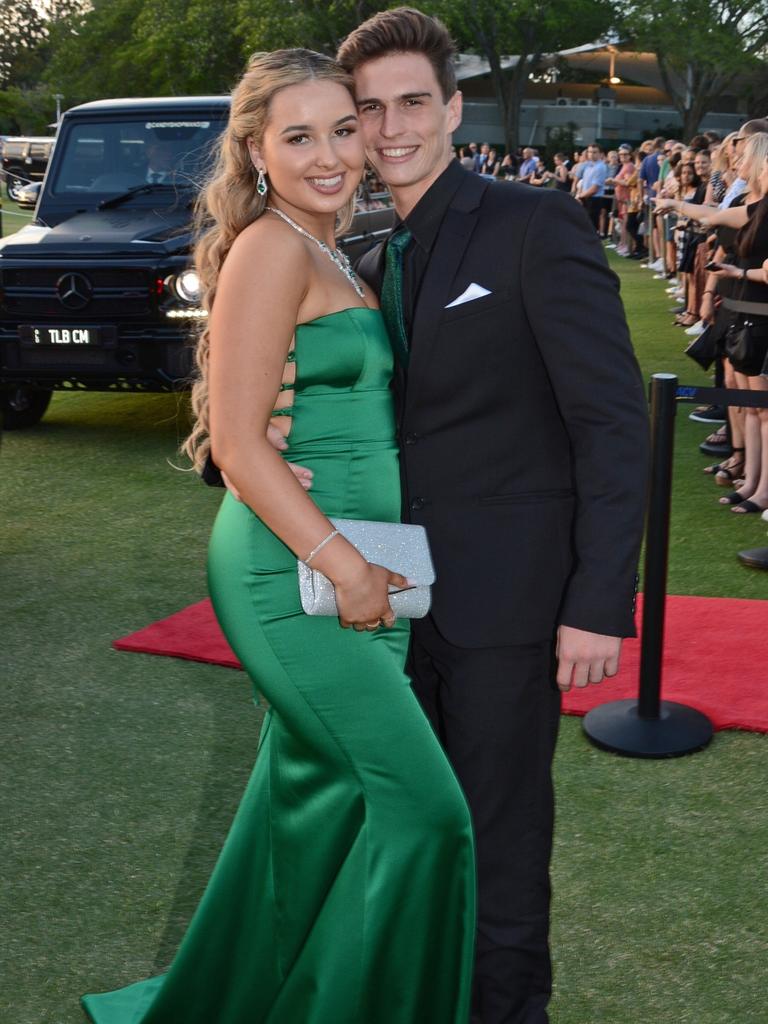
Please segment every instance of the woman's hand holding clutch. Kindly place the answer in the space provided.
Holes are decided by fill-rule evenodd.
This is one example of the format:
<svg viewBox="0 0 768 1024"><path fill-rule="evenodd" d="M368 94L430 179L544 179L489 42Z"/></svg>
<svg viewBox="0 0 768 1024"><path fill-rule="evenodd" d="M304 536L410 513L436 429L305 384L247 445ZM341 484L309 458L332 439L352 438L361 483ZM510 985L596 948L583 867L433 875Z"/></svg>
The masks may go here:
<svg viewBox="0 0 768 1024"><path fill-rule="evenodd" d="M389 588L405 589L412 585L406 577L376 564L365 562L361 571L350 579L342 582L334 581L340 623L343 628L352 628L358 631L372 631L380 626L391 627L395 620L395 615L389 602Z"/></svg>

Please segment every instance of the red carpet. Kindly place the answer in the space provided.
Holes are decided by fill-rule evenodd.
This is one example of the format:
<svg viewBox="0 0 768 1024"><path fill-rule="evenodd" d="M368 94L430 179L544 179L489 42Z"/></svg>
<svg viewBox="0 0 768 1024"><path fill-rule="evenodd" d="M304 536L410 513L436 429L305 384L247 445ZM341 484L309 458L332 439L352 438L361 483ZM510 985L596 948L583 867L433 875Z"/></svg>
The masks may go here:
<svg viewBox="0 0 768 1024"><path fill-rule="evenodd" d="M768 601L673 596L668 599L662 698L690 705L708 715L717 729L736 728L768 733ZM239 669L240 665L216 623L209 601L204 600L113 643L117 649L190 659ZM629 640L624 643L620 674L611 681L564 695L564 712L581 716L600 703L636 696L639 670L639 640Z"/></svg>

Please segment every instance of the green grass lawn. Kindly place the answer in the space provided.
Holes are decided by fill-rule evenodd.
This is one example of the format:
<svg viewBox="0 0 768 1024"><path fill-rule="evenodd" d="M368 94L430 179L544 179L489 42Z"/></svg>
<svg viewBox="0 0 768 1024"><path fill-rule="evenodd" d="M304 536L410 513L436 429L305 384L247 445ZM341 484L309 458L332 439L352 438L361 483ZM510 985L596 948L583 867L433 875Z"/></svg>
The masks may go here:
<svg viewBox="0 0 768 1024"><path fill-rule="evenodd" d="M3 695L2 849L3 881L0 910L4 923L0 1024L69 1024L80 1021L78 994L129 983L167 966L211 869L254 760L260 722L245 675L216 667L112 651L110 641L205 596L205 544L220 496L172 467L177 440L186 427L183 401L173 396L60 394L39 428L5 435L0 461L0 552L4 599L0 618ZM720 733L706 752L674 761L633 761L598 752L583 739L579 720L565 718L556 764L559 815L554 865L555 1024L758 1024L766 1020L765 965L768 961L766 737L742 733ZM679 409L670 570L671 592L765 598L768 574L744 570L733 556L740 547L768 544L765 525L756 517L733 517L715 504L720 491L700 471L705 462L696 447L708 428L689 422L687 405ZM636 344L646 375L655 370L676 371L684 382L706 382L706 376L681 354L685 335L671 327L662 283L634 264L616 260ZM720 656L739 660L739 636Z"/></svg>
<svg viewBox="0 0 768 1024"><path fill-rule="evenodd" d="M17 204L8 198L5 192L5 186L3 181L2 186L2 192L0 214L2 218L2 231L1 233L3 237L16 231L26 223L31 222L34 212L33 210L26 210L19 208Z"/></svg>

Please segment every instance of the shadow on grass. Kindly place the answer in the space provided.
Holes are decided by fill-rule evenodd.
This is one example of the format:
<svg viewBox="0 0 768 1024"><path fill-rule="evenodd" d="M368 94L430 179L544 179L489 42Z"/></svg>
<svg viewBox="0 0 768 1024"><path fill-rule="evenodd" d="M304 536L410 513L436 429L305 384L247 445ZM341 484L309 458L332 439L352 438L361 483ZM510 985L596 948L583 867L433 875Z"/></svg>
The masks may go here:
<svg viewBox="0 0 768 1024"><path fill-rule="evenodd" d="M179 871L177 886L156 951L152 973L161 973L169 967L182 940L214 868L256 758L258 732L256 730L252 762L244 773L242 785L237 792L232 779L232 733L231 722L217 701L206 701L213 714L213 727L207 748L209 753L203 784L195 815L195 823L184 859ZM259 712L258 729L264 718Z"/></svg>
<svg viewBox="0 0 768 1024"><path fill-rule="evenodd" d="M31 430L40 437L72 437L78 432L84 436L97 435L100 441L125 443L128 438L138 435L145 437L154 434L159 437L175 434L182 438L190 429L188 396L184 394L127 394L66 392L54 395L49 411L40 423Z"/></svg>

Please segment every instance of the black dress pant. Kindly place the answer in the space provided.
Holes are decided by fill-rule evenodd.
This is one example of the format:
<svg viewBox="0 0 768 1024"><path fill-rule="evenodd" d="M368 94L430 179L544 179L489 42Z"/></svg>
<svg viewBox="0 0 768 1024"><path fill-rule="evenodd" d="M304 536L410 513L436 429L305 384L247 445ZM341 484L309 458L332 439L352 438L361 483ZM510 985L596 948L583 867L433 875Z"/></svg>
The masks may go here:
<svg viewBox="0 0 768 1024"><path fill-rule="evenodd" d="M413 621L410 666L413 688L442 743L460 781L472 812L477 854L478 884L478 925L472 1023L476 1024L548 1024L546 1008L551 992L551 965L548 941L550 890L549 872L554 810L551 769L560 715L560 694L555 683L554 643L549 641L522 646L474 649L455 647L442 637L431 618Z"/></svg>
<svg viewBox="0 0 768 1024"><path fill-rule="evenodd" d="M599 233L600 212L604 209L603 197L591 196L586 199L585 205L586 210L594 228Z"/></svg>

